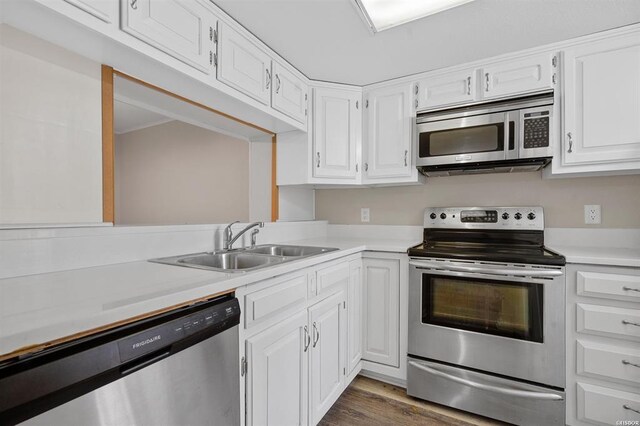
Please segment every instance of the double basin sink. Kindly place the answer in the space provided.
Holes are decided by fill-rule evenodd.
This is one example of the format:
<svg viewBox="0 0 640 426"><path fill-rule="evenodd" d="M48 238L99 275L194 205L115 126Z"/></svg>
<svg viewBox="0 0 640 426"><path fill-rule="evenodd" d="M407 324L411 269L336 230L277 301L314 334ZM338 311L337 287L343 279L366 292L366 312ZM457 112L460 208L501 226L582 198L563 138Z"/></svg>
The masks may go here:
<svg viewBox="0 0 640 426"><path fill-rule="evenodd" d="M284 245L260 245L255 247L239 249L217 251L209 253L200 253L169 257L151 260L152 262L224 272L246 272L312 256L338 250L337 248Z"/></svg>

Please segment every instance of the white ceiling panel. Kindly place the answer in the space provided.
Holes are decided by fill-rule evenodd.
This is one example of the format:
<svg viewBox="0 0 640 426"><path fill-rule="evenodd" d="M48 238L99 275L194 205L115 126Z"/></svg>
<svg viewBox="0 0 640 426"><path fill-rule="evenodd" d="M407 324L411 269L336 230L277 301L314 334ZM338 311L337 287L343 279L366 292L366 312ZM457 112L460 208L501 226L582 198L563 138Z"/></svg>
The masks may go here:
<svg viewBox="0 0 640 426"><path fill-rule="evenodd" d="M396 27L374 34L366 25L354 0L214 0L214 2L311 79L363 85L403 76L445 67L572 38L634 23L640 22L640 0L478 0Z"/></svg>

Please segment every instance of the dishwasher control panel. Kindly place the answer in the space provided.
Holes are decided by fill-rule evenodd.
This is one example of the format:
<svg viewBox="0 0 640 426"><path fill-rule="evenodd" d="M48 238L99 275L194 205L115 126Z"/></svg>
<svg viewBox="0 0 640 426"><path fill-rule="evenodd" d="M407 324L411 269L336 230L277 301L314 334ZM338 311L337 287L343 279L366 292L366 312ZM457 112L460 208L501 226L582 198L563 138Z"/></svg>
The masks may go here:
<svg viewBox="0 0 640 426"><path fill-rule="evenodd" d="M202 332L215 332L228 327L232 321L234 326L239 322L240 308L237 299L233 299L208 308L204 308L200 311L171 321L122 339L118 341L118 349L121 362L126 362L170 346L174 343L191 335Z"/></svg>

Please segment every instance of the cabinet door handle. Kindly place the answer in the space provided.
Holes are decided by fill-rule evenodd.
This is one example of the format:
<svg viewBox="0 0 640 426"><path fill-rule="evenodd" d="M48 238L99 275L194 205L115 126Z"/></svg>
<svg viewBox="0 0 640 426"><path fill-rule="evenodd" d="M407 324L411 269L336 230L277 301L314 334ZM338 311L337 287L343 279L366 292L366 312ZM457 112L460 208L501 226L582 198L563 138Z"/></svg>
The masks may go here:
<svg viewBox="0 0 640 426"><path fill-rule="evenodd" d="M489 90L489 84L490 80L489 73L485 73L486 87L486 92L490 91Z"/></svg>
<svg viewBox="0 0 640 426"><path fill-rule="evenodd" d="M130 4L132 9L137 10L138 6L137 5L137 0L131 0L131 3Z"/></svg>
<svg viewBox="0 0 640 426"><path fill-rule="evenodd" d="M280 79L278 74L275 75L276 81L276 94L280 93L279 92L280 86L281 84Z"/></svg>
<svg viewBox="0 0 640 426"><path fill-rule="evenodd" d="M308 326L305 325L304 327L305 341L304 352L307 352L311 342L311 337L308 331Z"/></svg>
<svg viewBox="0 0 640 426"><path fill-rule="evenodd" d="M269 70L270 69L266 69L266 89L269 89L271 82L271 74Z"/></svg>
<svg viewBox="0 0 640 426"><path fill-rule="evenodd" d="M356 101L356 105L355 103L356 109L359 109L359 101Z"/></svg>
<svg viewBox="0 0 640 426"><path fill-rule="evenodd" d="M364 165L364 171L368 171L368 163L365 162Z"/></svg>
<svg viewBox="0 0 640 426"><path fill-rule="evenodd" d="M471 93L471 76L468 76L467 79L467 95L470 95Z"/></svg>
<svg viewBox="0 0 640 426"><path fill-rule="evenodd" d="M320 166L320 152L317 152L317 166L315 167L319 168Z"/></svg>
<svg viewBox="0 0 640 426"><path fill-rule="evenodd" d="M640 368L640 364L628 361L623 359L622 362L623 365L629 365L638 368Z"/></svg>
<svg viewBox="0 0 640 426"><path fill-rule="evenodd" d="M624 320L622 320L622 324L627 325L631 325L635 326L640 327L640 323Z"/></svg>
<svg viewBox="0 0 640 426"><path fill-rule="evenodd" d="M358 171L358 163L355 164L355 170L357 174Z"/></svg>
<svg viewBox="0 0 640 426"><path fill-rule="evenodd" d="M404 153L404 165L405 167L409 164L407 162L408 150L405 150Z"/></svg>
<svg viewBox="0 0 640 426"><path fill-rule="evenodd" d="M568 134L567 132L568 144L569 142L569 147L567 151L568 153L572 153L573 152L572 149L573 142L572 138L572 134L570 131Z"/></svg>
<svg viewBox="0 0 640 426"><path fill-rule="evenodd" d="M419 84L416 84L415 87L415 94L417 95L419 92Z"/></svg>
<svg viewBox="0 0 640 426"><path fill-rule="evenodd" d="M315 321L313 324L314 334L315 337L313 343L313 348L315 348L320 338L320 334L316 326L316 325Z"/></svg>
<svg viewBox="0 0 640 426"><path fill-rule="evenodd" d="M634 412L640 414L640 410L636 409L633 408L626 404L624 404L623 407L625 410L629 410Z"/></svg>
<svg viewBox="0 0 640 426"><path fill-rule="evenodd" d="M640 288L635 288L624 286L621 288L625 291L631 291L640 292Z"/></svg>

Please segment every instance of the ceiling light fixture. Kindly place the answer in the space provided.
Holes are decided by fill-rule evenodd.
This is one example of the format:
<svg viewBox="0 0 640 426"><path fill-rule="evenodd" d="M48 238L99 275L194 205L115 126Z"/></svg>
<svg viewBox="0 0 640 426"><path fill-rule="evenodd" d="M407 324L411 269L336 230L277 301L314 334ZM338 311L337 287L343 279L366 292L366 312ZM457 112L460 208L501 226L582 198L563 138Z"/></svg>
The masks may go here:
<svg viewBox="0 0 640 426"><path fill-rule="evenodd" d="M403 24L465 4L474 0L354 0L358 8L373 31L378 32Z"/></svg>

